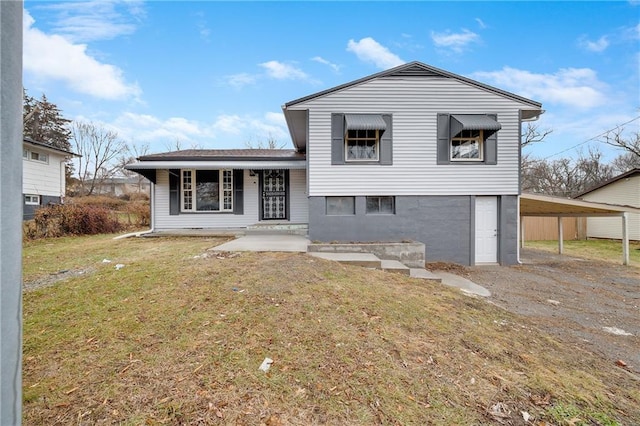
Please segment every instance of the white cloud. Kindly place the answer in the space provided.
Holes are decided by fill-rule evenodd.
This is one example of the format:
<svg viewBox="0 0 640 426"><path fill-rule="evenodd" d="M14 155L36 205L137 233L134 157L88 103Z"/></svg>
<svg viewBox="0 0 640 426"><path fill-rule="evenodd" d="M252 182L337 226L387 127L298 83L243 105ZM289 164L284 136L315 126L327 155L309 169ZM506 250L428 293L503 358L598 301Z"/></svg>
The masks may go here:
<svg viewBox="0 0 640 426"><path fill-rule="evenodd" d="M245 122L240 116L236 115L227 115L223 114L218 116L215 121L213 125L214 128L225 133L236 134L240 134L243 127L245 127Z"/></svg>
<svg viewBox="0 0 640 426"><path fill-rule="evenodd" d="M455 53L460 53L471 44L479 42L480 36L474 32L464 29L459 33L452 33L449 31L442 33L431 32L431 37L436 47L447 48L451 48Z"/></svg>
<svg viewBox="0 0 640 426"><path fill-rule="evenodd" d="M129 141L155 142L160 143L169 144L177 140L184 142L199 143L203 140L213 138L214 134L212 126L208 126L193 120L189 120L181 117L171 117L165 120L160 119L154 116L146 114L138 114L130 112L125 112L118 117L111 123L107 125L116 130L123 139Z"/></svg>
<svg viewBox="0 0 640 426"><path fill-rule="evenodd" d="M50 10L56 14L52 21L54 32L65 37L72 42L86 42L100 40L112 39L122 35L132 34L136 30L138 21L145 13L142 2L137 0L95 0L82 2L74 1L41 6L42 9Z"/></svg>
<svg viewBox="0 0 640 426"><path fill-rule="evenodd" d="M340 66L329 61L319 56L314 56L316 57L311 58L311 60L328 66L334 70L335 72L339 72L340 68Z"/></svg>
<svg viewBox="0 0 640 426"><path fill-rule="evenodd" d="M280 80L306 80L309 78L307 74L292 65L277 61L274 60L266 62L259 64L259 65L266 70L266 73L269 77Z"/></svg>
<svg viewBox="0 0 640 426"><path fill-rule="evenodd" d="M484 21L479 18L475 18L475 20L478 24L481 29L486 29L487 27L487 26L484 22Z"/></svg>
<svg viewBox="0 0 640 426"><path fill-rule="evenodd" d="M227 83L234 87L239 88L246 86L246 85L255 84L258 78L258 76L246 73L241 73L228 76L226 78Z"/></svg>
<svg viewBox="0 0 640 426"><path fill-rule="evenodd" d="M74 91L99 98L113 100L141 96L141 90L137 84L126 83L121 69L113 65L102 63L90 56L87 52L87 46L83 44L74 44L60 35L49 35L33 27L35 21L25 9L23 25L23 54L24 70L33 74L36 78L62 81Z"/></svg>
<svg viewBox="0 0 640 426"><path fill-rule="evenodd" d="M504 66L502 70L490 72L477 72L473 74L472 78L489 82L494 85L535 100L568 106L583 109L593 108L604 104L606 100L607 85L599 80L595 71L588 68L563 68L552 74L539 74Z"/></svg>
<svg viewBox="0 0 640 426"><path fill-rule="evenodd" d="M579 45L583 48L590 51L595 52L601 52L607 49L610 43L606 35L601 37L595 41L591 41L583 37L579 41Z"/></svg>
<svg viewBox="0 0 640 426"><path fill-rule="evenodd" d="M381 69L388 69L406 63L401 58L389 51L389 49L383 46L371 37L366 37L357 42L352 39L348 43L346 50L355 54L361 60L367 62L372 63L377 67Z"/></svg>
<svg viewBox="0 0 640 426"><path fill-rule="evenodd" d="M232 115L219 115L214 122L213 128L220 132L233 135L241 135L245 138L244 142L249 142L254 139L261 141L266 141L266 139L272 137L280 141L288 137L288 133L283 113L277 112L266 112L263 116L259 117L247 115L246 116Z"/></svg>

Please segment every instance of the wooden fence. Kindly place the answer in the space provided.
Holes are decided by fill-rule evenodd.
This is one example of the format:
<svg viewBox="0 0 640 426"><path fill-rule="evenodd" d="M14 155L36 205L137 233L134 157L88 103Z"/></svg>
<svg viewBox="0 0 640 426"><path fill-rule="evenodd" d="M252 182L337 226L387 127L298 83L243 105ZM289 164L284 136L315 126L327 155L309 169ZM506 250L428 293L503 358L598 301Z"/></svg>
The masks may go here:
<svg viewBox="0 0 640 426"><path fill-rule="evenodd" d="M558 219L555 217L523 217L524 235L525 241L546 240L558 240ZM563 234L564 240L581 240L586 239L586 218L582 217L566 217L562 219L563 221Z"/></svg>

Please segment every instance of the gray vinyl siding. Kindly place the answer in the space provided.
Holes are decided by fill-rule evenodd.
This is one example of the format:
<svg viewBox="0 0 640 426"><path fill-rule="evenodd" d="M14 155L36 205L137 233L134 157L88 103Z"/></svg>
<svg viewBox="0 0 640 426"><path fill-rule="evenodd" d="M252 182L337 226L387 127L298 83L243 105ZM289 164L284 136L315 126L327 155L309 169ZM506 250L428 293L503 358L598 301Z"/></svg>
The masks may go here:
<svg viewBox="0 0 640 426"><path fill-rule="evenodd" d="M168 170L158 170L154 196L155 197L154 226L156 230L200 228L243 228L258 223L259 219L258 176L249 176L249 171L245 169L243 177L243 214L223 213L182 213L175 215L170 215L169 196L169 177ZM306 188L306 170L290 170L290 212L291 222L300 223L307 223L308 217L308 205L305 192Z"/></svg>
<svg viewBox="0 0 640 426"><path fill-rule="evenodd" d="M383 78L374 80L295 105L291 109L309 109L308 172L310 196L331 195L481 195L519 194L519 108L530 107L516 101L453 79L452 78ZM393 114L393 165L387 166L358 164L353 166L347 165L331 166L331 113L381 113ZM437 165L437 113L495 114L502 127L498 134L497 164L459 164Z"/></svg>

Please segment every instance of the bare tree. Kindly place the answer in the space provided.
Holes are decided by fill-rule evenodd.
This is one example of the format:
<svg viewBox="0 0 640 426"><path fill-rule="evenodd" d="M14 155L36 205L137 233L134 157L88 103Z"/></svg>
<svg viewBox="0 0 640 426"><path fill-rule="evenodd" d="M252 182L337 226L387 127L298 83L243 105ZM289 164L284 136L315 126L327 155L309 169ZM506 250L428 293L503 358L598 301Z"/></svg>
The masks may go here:
<svg viewBox="0 0 640 426"><path fill-rule="evenodd" d="M141 192L142 184L146 179L145 177L135 172L125 169L126 165L134 163L136 159L149 153L150 147L148 143L138 144L129 143L125 145L125 149L123 151L117 162L117 166L118 172L126 177L132 177L136 179L136 183L139 193Z"/></svg>
<svg viewBox="0 0 640 426"><path fill-rule="evenodd" d="M525 147L535 143L542 142L547 136L554 131L551 129L540 130L538 124L534 123L527 123L524 132L521 136L521 146Z"/></svg>
<svg viewBox="0 0 640 426"><path fill-rule="evenodd" d="M83 193L90 196L95 191L97 186L101 185L105 179L113 176L118 169L118 165L115 161L118 157L126 148L124 142L120 140L118 134L101 126L91 122L73 122L71 126L71 138L76 152L82 156L78 160L78 175Z"/></svg>
<svg viewBox="0 0 640 426"><path fill-rule="evenodd" d="M618 127L606 133L600 141L604 143L622 149L633 156L640 159L640 133L637 132L627 137L623 135L624 127Z"/></svg>
<svg viewBox="0 0 640 426"><path fill-rule="evenodd" d="M568 197L572 197L611 178L614 174L614 169L612 165L603 162L603 155L598 149L591 149L585 154L580 152L577 159L563 158L553 160L535 159L528 156L523 157L522 174L522 187L523 191Z"/></svg>
<svg viewBox="0 0 640 426"><path fill-rule="evenodd" d="M250 139L245 142L245 146L250 149L268 149L272 150L279 149L283 149L286 144L278 142L278 141L270 132L266 140L267 141L259 140L257 143Z"/></svg>
<svg viewBox="0 0 640 426"><path fill-rule="evenodd" d="M173 143L169 142L165 142L165 147L166 151L179 151L183 149L182 142L179 138L176 138Z"/></svg>
<svg viewBox="0 0 640 426"><path fill-rule="evenodd" d="M624 173L628 171L633 169L640 168L640 157L631 152L627 152L620 155L613 160L612 164L617 173Z"/></svg>

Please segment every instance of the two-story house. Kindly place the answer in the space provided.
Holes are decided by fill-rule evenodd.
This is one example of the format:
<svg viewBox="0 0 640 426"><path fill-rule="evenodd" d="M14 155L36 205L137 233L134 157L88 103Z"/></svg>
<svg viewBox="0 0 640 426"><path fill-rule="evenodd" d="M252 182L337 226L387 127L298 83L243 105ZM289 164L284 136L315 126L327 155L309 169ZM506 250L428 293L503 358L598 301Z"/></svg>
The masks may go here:
<svg viewBox="0 0 640 426"><path fill-rule="evenodd" d="M186 150L145 156L129 167L152 180L152 225L153 229L246 227L263 222L308 224L309 238L314 241L337 242L394 242L408 240L424 242L428 261L448 261L466 264L490 263L513 264L517 262L518 212L521 125L523 121L534 120L542 113L541 103L417 62L413 62L286 103L283 108L295 150Z"/></svg>
<svg viewBox="0 0 640 426"><path fill-rule="evenodd" d="M28 138L23 138L23 177L22 181L23 203L23 220L33 219L35 210L41 206L49 204L57 204L62 203L65 192L66 161L77 154Z"/></svg>

